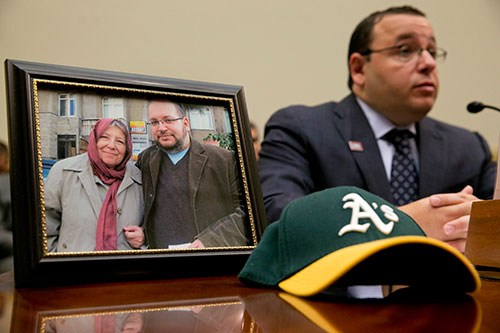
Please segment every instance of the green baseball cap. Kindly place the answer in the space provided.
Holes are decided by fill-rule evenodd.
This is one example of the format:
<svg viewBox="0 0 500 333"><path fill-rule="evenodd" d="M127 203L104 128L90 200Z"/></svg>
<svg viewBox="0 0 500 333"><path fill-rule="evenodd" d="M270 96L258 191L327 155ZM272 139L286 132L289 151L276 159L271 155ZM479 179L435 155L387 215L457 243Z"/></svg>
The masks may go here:
<svg viewBox="0 0 500 333"><path fill-rule="evenodd" d="M428 237L413 219L382 198L364 190L354 187L336 187L308 195L291 202L283 211L279 220L269 225L265 231L261 241L253 251L239 275L240 281L251 286L279 288L289 293L301 296L310 296L321 292L332 286L340 287L362 285L402 285L418 287L445 292L474 292L480 289L480 281L479 276L473 265L458 251L444 242Z"/></svg>

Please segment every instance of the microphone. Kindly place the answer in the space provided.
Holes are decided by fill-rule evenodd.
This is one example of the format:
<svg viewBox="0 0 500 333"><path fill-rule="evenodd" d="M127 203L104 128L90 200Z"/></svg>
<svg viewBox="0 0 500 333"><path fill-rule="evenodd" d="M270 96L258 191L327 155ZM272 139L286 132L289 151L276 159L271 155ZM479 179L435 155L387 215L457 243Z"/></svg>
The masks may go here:
<svg viewBox="0 0 500 333"><path fill-rule="evenodd" d="M486 105L480 102L476 101L472 102L467 105L467 110L471 113L477 113L481 111L485 108L487 108L499 111L500 113L500 109L493 106Z"/></svg>

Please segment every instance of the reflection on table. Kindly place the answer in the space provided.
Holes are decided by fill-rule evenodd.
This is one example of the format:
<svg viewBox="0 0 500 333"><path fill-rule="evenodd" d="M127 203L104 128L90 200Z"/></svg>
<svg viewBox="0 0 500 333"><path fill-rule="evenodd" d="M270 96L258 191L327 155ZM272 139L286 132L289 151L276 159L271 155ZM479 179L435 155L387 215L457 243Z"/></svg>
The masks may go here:
<svg viewBox="0 0 500 333"><path fill-rule="evenodd" d="M2 274L0 278L0 293L4 299L14 295L14 304L4 303L2 310L7 313L12 306L12 317L10 323L12 332L182 332L284 332L293 331L316 332L332 331L351 332L389 332L393 331L416 332L439 331L468 332L495 332L500 326L500 281L484 280L481 292L476 295L440 296L434 293L401 289L381 300L357 300L328 296L321 296L310 299L296 297L276 290L249 288L240 284L236 277L220 277L128 282L32 289L14 289L11 274ZM8 326L2 326L0 330L8 331Z"/></svg>

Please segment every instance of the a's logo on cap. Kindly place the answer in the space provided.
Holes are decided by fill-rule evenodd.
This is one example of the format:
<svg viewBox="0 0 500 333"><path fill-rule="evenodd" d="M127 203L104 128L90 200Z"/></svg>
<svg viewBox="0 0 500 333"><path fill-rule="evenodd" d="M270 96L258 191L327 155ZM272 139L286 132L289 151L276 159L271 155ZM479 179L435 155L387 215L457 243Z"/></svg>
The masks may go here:
<svg viewBox="0 0 500 333"><path fill-rule="evenodd" d="M399 218L392 207L384 204L379 207L377 203L372 202L372 206L357 193L349 193L341 199L345 202L342 208L346 209L350 208L352 211L350 223L341 228L337 236L341 236L346 233L351 232L358 232L365 233L370 226L370 223L359 224L359 219L370 219L374 226L381 232L386 235L390 234L394 228L394 223L399 221ZM386 224L384 223L376 212L375 209L379 209L390 222Z"/></svg>

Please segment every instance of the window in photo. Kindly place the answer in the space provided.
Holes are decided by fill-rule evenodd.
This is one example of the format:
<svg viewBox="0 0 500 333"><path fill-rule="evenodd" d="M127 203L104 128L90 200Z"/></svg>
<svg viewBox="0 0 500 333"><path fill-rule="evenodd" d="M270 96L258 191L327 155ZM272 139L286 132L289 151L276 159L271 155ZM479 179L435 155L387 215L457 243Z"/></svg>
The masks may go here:
<svg viewBox="0 0 500 333"><path fill-rule="evenodd" d="M72 116L76 116L76 95L74 94L59 94L59 116L64 117Z"/></svg>
<svg viewBox="0 0 500 333"><path fill-rule="evenodd" d="M116 119L125 118L124 115L124 105L123 98L103 98L103 118L111 118Z"/></svg>
<svg viewBox="0 0 500 333"><path fill-rule="evenodd" d="M196 107L189 109L188 113L190 122L191 129L206 130L214 130L213 120L213 116L212 111L207 107Z"/></svg>

